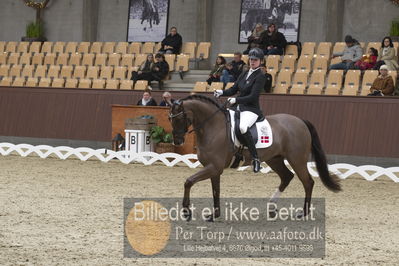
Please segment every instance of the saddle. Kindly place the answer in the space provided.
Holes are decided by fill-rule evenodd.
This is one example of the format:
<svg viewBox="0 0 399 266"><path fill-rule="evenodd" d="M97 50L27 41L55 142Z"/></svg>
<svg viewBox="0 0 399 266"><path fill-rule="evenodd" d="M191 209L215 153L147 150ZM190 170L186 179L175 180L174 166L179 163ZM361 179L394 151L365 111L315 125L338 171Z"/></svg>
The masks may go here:
<svg viewBox="0 0 399 266"><path fill-rule="evenodd" d="M240 123L240 111L236 110L235 109L234 118L234 132L236 137L239 141L241 143L245 143L241 132L239 127ZM259 116L255 124L253 124L249 129L249 133L250 131L254 143L257 143L258 139L258 134L256 124L259 122L263 121L265 119L262 115L260 118Z"/></svg>

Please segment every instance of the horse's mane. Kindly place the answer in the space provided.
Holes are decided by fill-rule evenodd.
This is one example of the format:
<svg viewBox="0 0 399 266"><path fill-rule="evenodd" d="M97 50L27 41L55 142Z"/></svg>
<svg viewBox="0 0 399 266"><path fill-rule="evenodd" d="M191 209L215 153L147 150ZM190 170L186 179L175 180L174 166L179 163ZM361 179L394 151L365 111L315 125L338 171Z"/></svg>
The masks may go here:
<svg viewBox="0 0 399 266"><path fill-rule="evenodd" d="M209 103L215 106L219 109L223 111L225 111L225 107L224 109L218 102L213 99L209 97L197 94L193 94L195 95L191 95L185 98L181 99L181 101L192 100L196 100Z"/></svg>

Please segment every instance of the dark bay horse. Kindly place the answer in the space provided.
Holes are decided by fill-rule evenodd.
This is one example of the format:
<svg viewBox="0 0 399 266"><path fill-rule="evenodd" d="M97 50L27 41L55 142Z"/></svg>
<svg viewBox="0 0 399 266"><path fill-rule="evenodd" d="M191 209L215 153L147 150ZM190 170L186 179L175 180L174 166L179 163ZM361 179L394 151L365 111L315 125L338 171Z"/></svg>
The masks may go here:
<svg viewBox="0 0 399 266"><path fill-rule="evenodd" d="M228 122L226 109L210 98L200 95L192 95L171 104L169 117L173 128L173 139L175 145L182 145L186 134L191 126L196 133L198 159L203 166L201 170L187 179L184 185L184 197L182 206L185 208L187 220L191 218L191 214L188 208L190 204L190 189L196 183L203 180L211 179L214 204L214 215L208 219L220 216L220 177L225 168L229 167L236 150L233 144L230 134L230 123ZM266 117L272 128L273 142L270 147L258 150L260 160L265 162L280 176L281 182L270 201L276 201L289 184L294 175L285 165L284 158L288 161L302 183L305 191L305 200L303 215L307 215L309 210L314 182L308 171L307 164L309 155L313 155L320 178L324 185L330 190L336 192L341 190L338 177L329 173L325 154L322 148L317 132L313 125L309 122L288 114L277 114ZM246 165L250 165L250 154L244 149L244 156L246 160Z"/></svg>

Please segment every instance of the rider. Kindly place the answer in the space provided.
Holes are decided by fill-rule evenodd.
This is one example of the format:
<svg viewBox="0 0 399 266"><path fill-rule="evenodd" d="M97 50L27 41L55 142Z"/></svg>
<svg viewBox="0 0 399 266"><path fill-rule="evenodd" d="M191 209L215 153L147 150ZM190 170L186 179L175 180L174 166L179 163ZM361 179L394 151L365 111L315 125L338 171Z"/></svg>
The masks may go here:
<svg viewBox="0 0 399 266"><path fill-rule="evenodd" d="M214 93L215 97L226 96L231 96L239 92L239 95L235 98L228 98L228 101L231 105L238 104L238 110L241 112L240 117L240 126L239 124L240 131L244 137L246 143L244 143L248 148L253 160L253 171L256 173L260 171L260 163L255 145L249 129L258 119L258 118L263 116L259 103L259 96L265 85L266 77L260 69L261 62L264 58L264 54L262 50L258 48L254 48L249 51L250 69L241 74L233 86L229 89L224 91L222 90L216 90Z"/></svg>

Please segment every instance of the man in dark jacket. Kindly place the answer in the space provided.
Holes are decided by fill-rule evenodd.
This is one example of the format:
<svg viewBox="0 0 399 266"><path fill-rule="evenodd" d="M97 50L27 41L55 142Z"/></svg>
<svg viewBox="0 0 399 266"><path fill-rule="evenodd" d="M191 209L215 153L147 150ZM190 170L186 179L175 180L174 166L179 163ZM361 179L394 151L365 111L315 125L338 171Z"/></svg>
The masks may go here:
<svg viewBox="0 0 399 266"><path fill-rule="evenodd" d="M235 52L234 55L234 59L230 63L226 64L226 69L222 70L221 80L224 84L225 86L228 82L232 82L236 81L242 72L246 65L244 61L242 59L242 54L239 52Z"/></svg>
<svg viewBox="0 0 399 266"><path fill-rule="evenodd" d="M286 39L284 35L278 31L275 24L270 24L268 27L267 31L263 32L261 36L263 46L263 50L265 55L283 55L285 47L286 47L287 43Z"/></svg>
<svg viewBox="0 0 399 266"><path fill-rule="evenodd" d="M264 90L266 93L270 93L271 91L273 78L271 74L267 73L267 69L265 65L266 64L261 64L261 69L265 76L266 76L266 80L264 88Z"/></svg>
<svg viewBox="0 0 399 266"><path fill-rule="evenodd" d="M182 39L181 35L177 33L177 28L175 27L171 27L170 32L162 41L161 50L160 48L159 53L175 54L179 54L182 46Z"/></svg>

